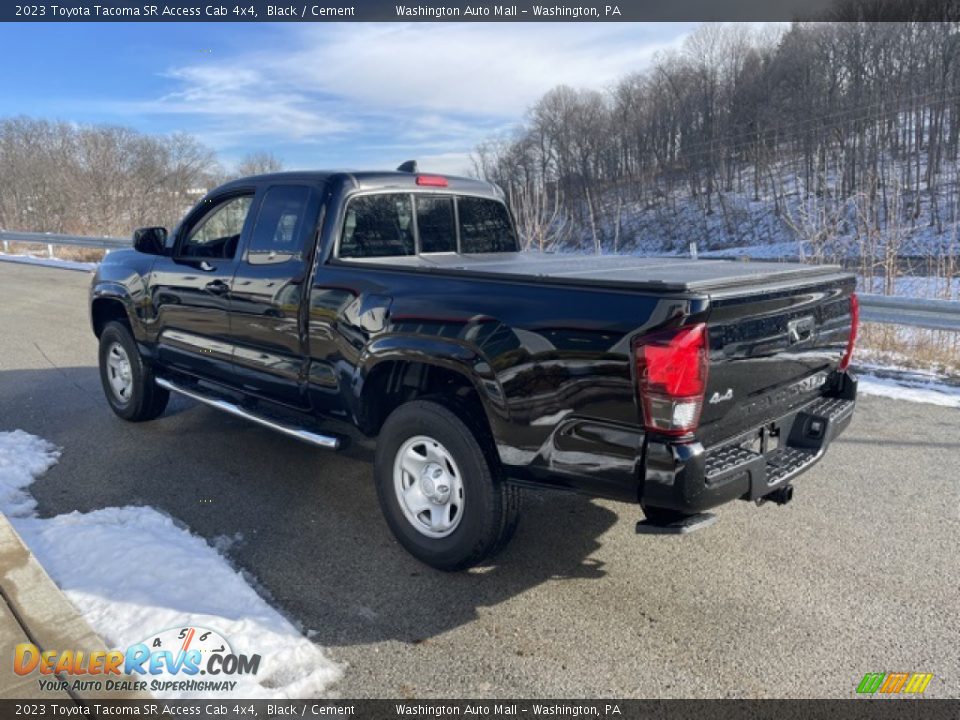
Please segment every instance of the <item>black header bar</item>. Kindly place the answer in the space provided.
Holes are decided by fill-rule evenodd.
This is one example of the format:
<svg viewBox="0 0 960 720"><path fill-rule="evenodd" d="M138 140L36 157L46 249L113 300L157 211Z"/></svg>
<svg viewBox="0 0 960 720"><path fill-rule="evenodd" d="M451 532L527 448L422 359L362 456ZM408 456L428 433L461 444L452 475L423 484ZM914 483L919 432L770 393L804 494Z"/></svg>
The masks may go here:
<svg viewBox="0 0 960 720"><path fill-rule="evenodd" d="M421 0L417 2L397 0L294 0L290 3L247 0L214 3L195 0L174 0L170 2L142 3L107 0L64 0L56 2L0 4L0 21L7 22L357 22L380 21L420 22L581 22L694 21L789 21L801 19L844 20L880 20L887 21L957 19L960 15L960 0L616 0L568 2L491 2L484 0L469 3L456 0Z"/></svg>
<svg viewBox="0 0 960 720"><path fill-rule="evenodd" d="M219 720L272 720L276 718L311 718L363 720L445 720L452 718L474 720L511 720L531 718L568 719L600 718L604 720L691 720L708 718L718 720L860 720L955 720L960 712L960 700L909 699L898 697L889 699L809 700L524 700L513 699L493 700L432 699L416 700L243 700L229 699L124 701L92 700L79 704L66 700L0 700L0 718L102 718L135 717L148 720L175 718L215 718Z"/></svg>

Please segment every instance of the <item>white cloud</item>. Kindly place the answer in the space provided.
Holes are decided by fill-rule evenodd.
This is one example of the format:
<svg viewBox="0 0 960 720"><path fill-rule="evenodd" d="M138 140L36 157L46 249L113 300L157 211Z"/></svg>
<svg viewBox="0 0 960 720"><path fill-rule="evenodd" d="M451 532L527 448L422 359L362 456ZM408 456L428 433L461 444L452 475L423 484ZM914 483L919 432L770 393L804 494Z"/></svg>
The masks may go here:
<svg viewBox="0 0 960 720"><path fill-rule="evenodd" d="M301 85L344 97L371 107L419 108L517 117L544 92L559 84L597 88L608 86L624 74L645 67L656 52L679 45L686 26L667 25L487 23L477 24L421 24L352 25L347 32L330 32L329 27L313 26L301 30L301 49L275 63L277 69Z"/></svg>
<svg viewBox="0 0 960 720"><path fill-rule="evenodd" d="M692 26L669 24L381 23L296 25L284 30L284 40L218 61L207 61L171 69L165 77L175 85L167 95L128 108L134 112L194 117L190 130L225 154L241 154L242 147L294 144L303 149L288 164L315 164L318 159L306 146L314 143L338 150L354 147L357 166L372 158L374 146L390 146L398 156L430 159L432 169L459 172L469 167L468 153L479 141L520 121L526 109L547 91L558 84L603 89L627 73L645 68L658 51L678 46Z"/></svg>
<svg viewBox="0 0 960 720"><path fill-rule="evenodd" d="M343 132L355 127L347 117L338 117L338 109L283 84L274 84L262 72L231 66L184 67L171 70L166 76L179 84L178 89L153 101L135 103L134 108L137 112L150 113L193 115L206 118L209 124L199 133L215 145L228 145L234 138L275 136L300 140L314 136Z"/></svg>

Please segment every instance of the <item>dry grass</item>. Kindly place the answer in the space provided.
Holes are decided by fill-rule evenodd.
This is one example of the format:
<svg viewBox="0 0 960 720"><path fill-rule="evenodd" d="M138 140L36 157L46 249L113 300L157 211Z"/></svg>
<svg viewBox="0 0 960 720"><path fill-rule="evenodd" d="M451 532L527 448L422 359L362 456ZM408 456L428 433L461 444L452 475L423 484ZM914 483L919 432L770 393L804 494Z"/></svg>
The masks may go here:
<svg viewBox="0 0 960 720"><path fill-rule="evenodd" d="M948 375L957 375L960 371L960 333L884 324L863 323L860 328L854 362L882 365L894 365L920 370L927 370Z"/></svg>
<svg viewBox="0 0 960 720"><path fill-rule="evenodd" d="M104 251L100 249L57 245L53 245L53 257L67 260L85 262L98 262L104 257ZM44 243L33 243L9 242L7 246L9 254L27 254L42 257L49 257L48 246Z"/></svg>
<svg viewBox="0 0 960 720"><path fill-rule="evenodd" d="M68 247L55 248L56 257L69 260L88 262L99 262L104 257L104 251L96 248Z"/></svg>

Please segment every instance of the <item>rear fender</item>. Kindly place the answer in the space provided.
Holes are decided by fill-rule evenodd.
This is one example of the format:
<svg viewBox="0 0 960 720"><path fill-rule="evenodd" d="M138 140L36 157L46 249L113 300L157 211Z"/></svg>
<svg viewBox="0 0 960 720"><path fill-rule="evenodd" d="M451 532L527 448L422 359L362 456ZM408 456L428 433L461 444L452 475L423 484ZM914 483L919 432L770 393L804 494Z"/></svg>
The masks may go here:
<svg viewBox="0 0 960 720"><path fill-rule="evenodd" d="M394 335L379 337L368 344L360 358L351 385L350 399L356 403L354 414L356 418L362 410L359 406L367 380L378 366L389 361L402 361L438 367L460 374L474 389L479 397L495 439L509 421L503 390L486 359L469 345L453 341L409 336Z"/></svg>

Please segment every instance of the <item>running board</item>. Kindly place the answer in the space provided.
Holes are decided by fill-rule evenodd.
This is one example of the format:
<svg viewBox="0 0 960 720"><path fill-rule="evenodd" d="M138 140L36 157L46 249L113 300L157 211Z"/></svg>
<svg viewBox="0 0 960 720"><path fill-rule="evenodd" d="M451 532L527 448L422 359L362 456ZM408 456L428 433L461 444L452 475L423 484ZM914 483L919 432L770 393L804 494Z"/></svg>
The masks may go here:
<svg viewBox="0 0 960 720"><path fill-rule="evenodd" d="M717 517L710 513L701 513L688 516L667 525L660 525L652 523L648 520L639 521L636 525L636 534L642 534L668 535L687 534L708 527L716 522Z"/></svg>
<svg viewBox="0 0 960 720"><path fill-rule="evenodd" d="M340 438L316 433L307 429L286 424L246 410L236 404L220 398L211 396L195 390L183 387L163 378L156 378L157 385L168 390L185 396L235 416L243 418L302 441L321 447L335 450L340 448L341 442Z"/></svg>

